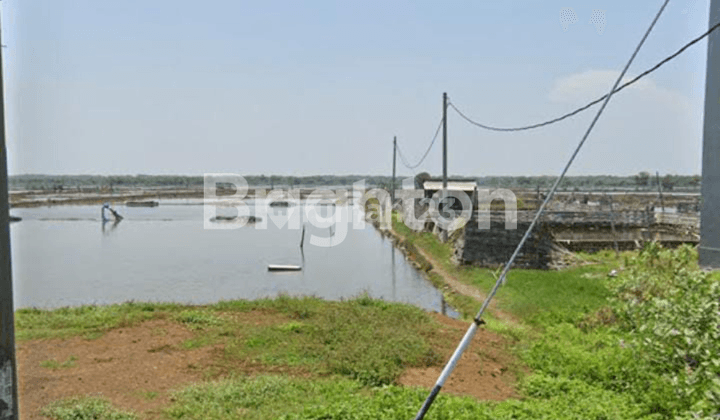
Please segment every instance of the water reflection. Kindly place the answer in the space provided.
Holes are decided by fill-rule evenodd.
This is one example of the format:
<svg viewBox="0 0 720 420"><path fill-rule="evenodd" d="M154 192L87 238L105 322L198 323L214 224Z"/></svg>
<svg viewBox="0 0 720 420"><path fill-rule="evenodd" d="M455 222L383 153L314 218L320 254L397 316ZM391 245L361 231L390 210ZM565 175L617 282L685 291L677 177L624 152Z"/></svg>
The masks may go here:
<svg viewBox="0 0 720 420"><path fill-rule="evenodd" d="M103 235L105 236L109 236L117 227L121 220L117 219L113 220L109 227L105 227L111 222L109 220L105 219L100 223L102 223L101 227Z"/></svg>
<svg viewBox="0 0 720 420"><path fill-rule="evenodd" d="M396 283L397 279L396 268L395 256L396 250L392 245L389 249L390 249L391 257L391 261L392 283L392 299L396 301Z"/></svg>

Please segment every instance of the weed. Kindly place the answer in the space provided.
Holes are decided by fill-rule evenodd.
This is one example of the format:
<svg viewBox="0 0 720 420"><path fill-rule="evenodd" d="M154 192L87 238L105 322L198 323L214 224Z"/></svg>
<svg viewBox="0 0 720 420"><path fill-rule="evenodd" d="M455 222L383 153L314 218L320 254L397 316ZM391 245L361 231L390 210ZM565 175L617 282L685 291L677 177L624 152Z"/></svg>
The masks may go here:
<svg viewBox="0 0 720 420"><path fill-rule="evenodd" d="M46 360L39 363L41 367L55 370L58 369L71 368L76 366L77 357L71 354L68 359L61 363L54 359Z"/></svg>
<svg viewBox="0 0 720 420"><path fill-rule="evenodd" d="M78 397L54 402L42 410L43 415L56 420L92 420L96 419L109 420L136 420L137 416L134 413L115 409L108 401L101 398L91 397Z"/></svg>

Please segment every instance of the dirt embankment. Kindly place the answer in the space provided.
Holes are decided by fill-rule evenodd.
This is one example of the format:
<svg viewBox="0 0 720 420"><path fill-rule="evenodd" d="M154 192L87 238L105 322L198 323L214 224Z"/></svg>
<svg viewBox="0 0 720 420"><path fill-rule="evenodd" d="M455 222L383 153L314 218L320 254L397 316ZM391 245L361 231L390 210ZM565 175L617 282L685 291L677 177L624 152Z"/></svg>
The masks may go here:
<svg viewBox="0 0 720 420"><path fill-rule="evenodd" d="M172 190L149 190L113 193L51 193L29 192L11 192L9 200L11 208L26 208L61 205L87 205L100 204L108 202L114 205L128 201L137 201L167 199L203 198L203 189L174 189Z"/></svg>
<svg viewBox="0 0 720 420"><path fill-rule="evenodd" d="M160 409L169 403L168 391L179 386L202 379L204 370L213 354L214 348L208 347L191 350L180 350L180 344L194 335L184 327L167 320L153 320L134 327L112 330L96 340L80 338L24 341L18 344L17 352L21 417L26 420L43 419L40 410L53 401L74 396L103 396L118 406L144 412L148 418L160 417Z"/></svg>
<svg viewBox="0 0 720 420"><path fill-rule="evenodd" d="M475 300L478 304L478 309L488 296L477 288L462 282L447 270L443 268L442 264L429 253L417 246L408 246L405 237L396 231L392 230L381 230L381 234L390 236L395 244L419 270L428 273L436 273L441 280L441 284L434 284L445 292L455 293L469 297ZM502 311L497 305L497 301L491 301L489 309L495 317L504 321L515 324L517 320L512 314Z"/></svg>

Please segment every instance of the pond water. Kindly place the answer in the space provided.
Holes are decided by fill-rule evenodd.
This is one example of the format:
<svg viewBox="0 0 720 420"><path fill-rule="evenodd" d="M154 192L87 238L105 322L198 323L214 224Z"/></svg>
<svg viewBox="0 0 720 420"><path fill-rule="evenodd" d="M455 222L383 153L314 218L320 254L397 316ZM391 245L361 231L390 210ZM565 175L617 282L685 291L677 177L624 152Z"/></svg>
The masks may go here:
<svg viewBox="0 0 720 420"><path fill-rule="evenodd" d="M11 224L15 308L36 307L41 308L116 303L130 301L195 303L202 304L232 299L253 299L278 296L281 292L292 296L312 295L331 300L354 297L364 292L375 298L408 303L430 310L441 312L444 306L442 295L381 235L369 224L360 229L348 228L343 240L332 248L310 244L310 236L330 238L337 235L338 228L317 228L307 222L303 251L299 247L303 230L283 223L304 212L305 206L295 204L288 208L271 208L261 202L253 210L273 217L263 226L246 225L235 229L205 229L203 205L191 200L161 201L160 206L151 208L117 206L116 210L125 218L118 223L101 221L101 206L62 206L12 210L12 214L21 217L23 221ZM268 264L302 265L303 269L297 272L268 272ZM342 206L315 206L320 213L331 214ZM218 209L217 214L237 212L234 208ZM448 315L458 316L451 308L446 308Z"/></svg>

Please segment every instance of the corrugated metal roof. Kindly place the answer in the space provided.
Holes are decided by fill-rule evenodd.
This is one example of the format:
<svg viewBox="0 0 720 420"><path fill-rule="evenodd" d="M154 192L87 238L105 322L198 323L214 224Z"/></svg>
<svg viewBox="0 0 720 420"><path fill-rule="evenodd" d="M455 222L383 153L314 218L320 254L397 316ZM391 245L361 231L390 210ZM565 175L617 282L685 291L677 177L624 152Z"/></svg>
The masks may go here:
<svg viewBox="0 0 720 420"><path fill-rule="evenodd" d="M453 191L473 191L477 188L477 184L474 182L468 182L448 181L447 185L447 189ZM423 185L425 190L441 190L444 184L440 181L425 181Z"/></svg>

